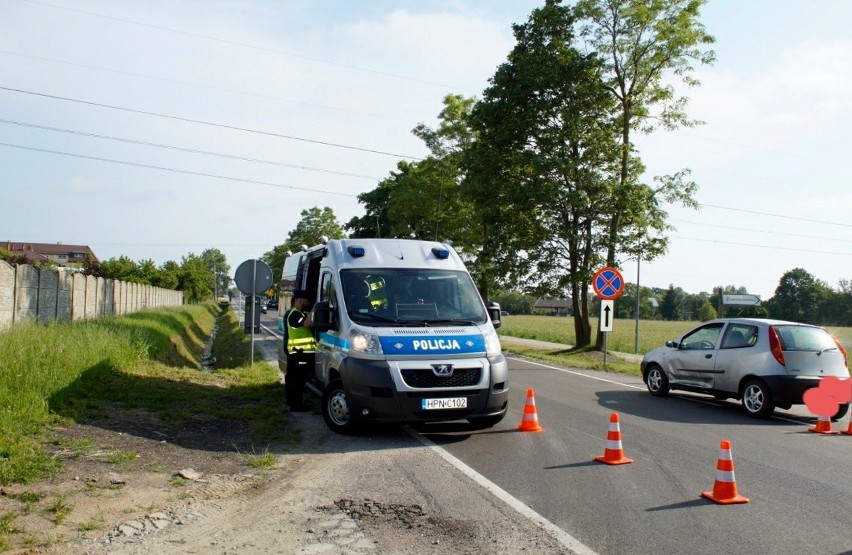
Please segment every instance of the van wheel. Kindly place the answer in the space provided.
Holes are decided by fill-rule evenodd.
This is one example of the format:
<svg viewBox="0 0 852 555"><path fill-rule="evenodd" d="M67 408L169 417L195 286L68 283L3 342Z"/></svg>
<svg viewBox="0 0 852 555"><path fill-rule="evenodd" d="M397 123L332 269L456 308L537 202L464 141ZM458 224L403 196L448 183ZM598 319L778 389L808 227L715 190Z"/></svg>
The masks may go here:
<svg viewBox="0 0 852 555"><path fill-rule="evenodd" d="M769 416L773 413L775 406L770 390L765 383L760 380L752 379L746 383L743 389L742 400L743 408L748 415L757 418L765 418Z"/></svg>
<svg viewBox="0 0 852 555"><path fill-rule="evenodd" d="M849 408L849 403L839 405L838 410L831 419L833 421L837 421L844 417L847 413Z"/></svg>
<svg viewBox="0 0 852 555"><path fill-rule="evenodd" d="M348 434L354 432L354 425L347 401L345 392L343 387L343 383L339 378L331 381L324 390L322 400L322 415L329 429L337 433L344 434Z"/></svg>
<svg viewBox="0 0 852 555"><path fill-rule="evenodd" d="M647 388L650 394L654 396L667 396L670 389L668 379L661 367L659 365L653 364L647 369L645 380Z"/></svg>

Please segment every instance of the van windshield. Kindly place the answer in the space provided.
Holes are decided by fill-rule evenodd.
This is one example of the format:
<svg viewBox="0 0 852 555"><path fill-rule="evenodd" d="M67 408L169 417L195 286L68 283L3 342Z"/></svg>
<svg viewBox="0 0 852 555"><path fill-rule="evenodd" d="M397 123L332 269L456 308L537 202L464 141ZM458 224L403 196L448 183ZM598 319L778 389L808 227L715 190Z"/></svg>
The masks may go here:
<svg viewBox="0 0 852 555"><path fill-rule="evenodd" d="M341 270L340 274L346 310L353 321L374 326L406 324L484 324L487 318L481 299L469 275L461 271L426 269L391 269L387 268L367 269Z"/></svg>

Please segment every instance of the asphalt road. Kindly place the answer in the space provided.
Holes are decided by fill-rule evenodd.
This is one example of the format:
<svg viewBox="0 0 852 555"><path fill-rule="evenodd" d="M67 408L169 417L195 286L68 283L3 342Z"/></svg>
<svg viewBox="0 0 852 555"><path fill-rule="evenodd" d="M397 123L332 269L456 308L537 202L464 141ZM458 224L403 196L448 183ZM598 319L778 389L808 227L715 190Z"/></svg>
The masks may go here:
<svg viewBox="0 0 852 555"><path fill-rule="evenodd" d="M638 377L562 368L511 359L511 414L493 430L470 433L446 427L422 433L596 552L610 555L648 553L714 554L718 553L835 554L852 552L852 436L808 433L813 421L801 407L763 422L746 416L737 402L716 402L701 396L678 395L662 399L649 396ZM716 505L699 494L713 489L721 439L731 441L737 490L751 502L737 505ZM635 462L612 467L592 460L603 454L610 416L615 411L619 416L624 454ZM516 432L521 419L527 388L533 388L541 433ZM845 417L834 429L847 429L848 423Z"/></svg>
<svg viewBox="0 0 852 555"><path fill-rule="evenodd" d="M737 401L718 402L706 397L676 394L668 398L651 398L638 377L565 368L510 358L511 408L504 422L489 430L475 431L456 423L420 427L417 432L593 551L606 555L657 553L714 554L718 553L827 554L852 553L852 436L808 433L813 420L803 407L777 412L774 418L760 422L745 415ZM699 495L713 489L721 439L731 441L737 491L751 500L747 504L717 505ZM592 460L603 453L612 412L619 414L624 454L635 462L612 467ZM529 387L533 390L542 433L518 432ZM834 424L835 429L847 430L848 417ZM263 317L264 323L274 329L274 313Z"/></svg>

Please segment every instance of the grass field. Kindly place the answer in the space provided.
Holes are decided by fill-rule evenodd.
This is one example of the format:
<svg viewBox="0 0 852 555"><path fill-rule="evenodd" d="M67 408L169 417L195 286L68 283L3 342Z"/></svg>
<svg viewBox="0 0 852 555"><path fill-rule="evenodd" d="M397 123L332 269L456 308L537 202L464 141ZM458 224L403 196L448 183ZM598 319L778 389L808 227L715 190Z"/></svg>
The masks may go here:
<svg viewBox="0 0 852 555"><path fill-rule="evenodd" d="M640 320L638 324L638 350L636 349L637 339L637 325L635 320L616 319L613 323L613 331L608 333L607 344L608 351L643 354L652 349L662 345L668 340L675 339L700 323L693 321ZM571 345L575 344L574 325L573 318L565 317L520 315L503 316L501 327L498 331L500 335L511 336ZM828 327L827 329L842 343L848 352L852 350L852 327ZM598 318L591 318L592 330L598 330Z"/></svg>

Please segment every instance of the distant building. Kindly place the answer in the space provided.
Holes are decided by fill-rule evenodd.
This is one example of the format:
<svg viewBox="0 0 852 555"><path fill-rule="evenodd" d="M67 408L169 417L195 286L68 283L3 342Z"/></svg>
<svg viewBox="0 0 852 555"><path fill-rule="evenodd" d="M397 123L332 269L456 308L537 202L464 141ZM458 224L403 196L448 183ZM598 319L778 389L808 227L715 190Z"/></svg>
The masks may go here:
<svg viewBox="0 0 852 555"><path fill-rule="evenodd" d="M40 261L50 261L61 267L81 268L89 255L93 262L100 262L88 246L57 243L31 243L6 241L5 243L0 243L1 246L15 255L23 256L35 262Z"/></svg>
<svg viewBox="0 0 852 555"><path fill-rule="evenodd" d="M571 301L563 299L543 298L539 298L536 302L534 306L535 309L552 310L554 315L563 316L571 313Z"/></svg>

